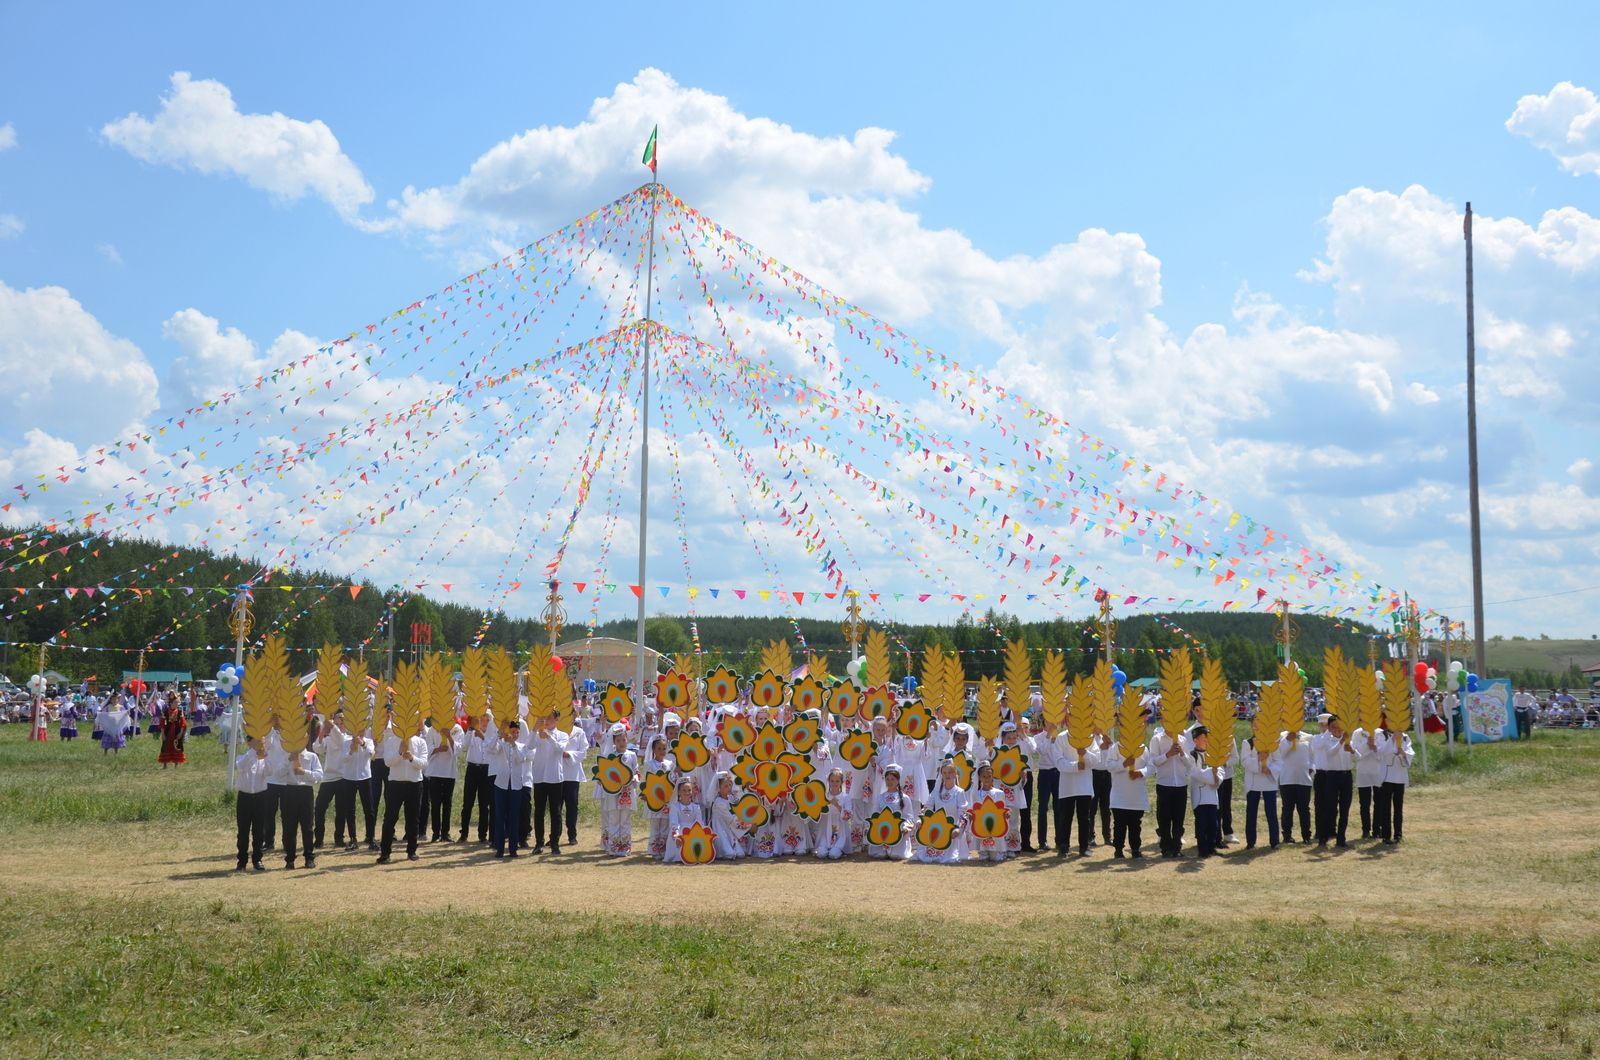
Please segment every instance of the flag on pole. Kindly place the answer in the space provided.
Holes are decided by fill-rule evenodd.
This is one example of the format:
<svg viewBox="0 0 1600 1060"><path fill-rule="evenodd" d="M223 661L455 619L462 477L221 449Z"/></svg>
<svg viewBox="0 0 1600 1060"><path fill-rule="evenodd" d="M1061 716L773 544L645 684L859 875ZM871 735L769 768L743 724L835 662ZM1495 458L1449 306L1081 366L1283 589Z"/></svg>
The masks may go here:
<svg viewBox="0 0 1600 1060"><path fill-rule="evenodd" d="M650 168L654 177L657 170L657 136L658 126L653 126L652 131L645 146L641 162Z"/></svg>

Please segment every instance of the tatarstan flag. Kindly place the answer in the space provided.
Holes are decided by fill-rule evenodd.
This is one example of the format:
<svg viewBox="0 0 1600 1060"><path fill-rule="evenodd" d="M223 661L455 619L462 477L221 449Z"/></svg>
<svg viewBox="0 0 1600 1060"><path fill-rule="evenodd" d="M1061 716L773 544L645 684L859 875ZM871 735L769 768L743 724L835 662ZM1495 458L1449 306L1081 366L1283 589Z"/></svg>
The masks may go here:
<svg viewBox="0 0 1600 1060"><path fill-rule="evenodd" d="M657 170L657 136L658 126L654 126L645 146L641 162L650 168L654 177Z"/></svg>

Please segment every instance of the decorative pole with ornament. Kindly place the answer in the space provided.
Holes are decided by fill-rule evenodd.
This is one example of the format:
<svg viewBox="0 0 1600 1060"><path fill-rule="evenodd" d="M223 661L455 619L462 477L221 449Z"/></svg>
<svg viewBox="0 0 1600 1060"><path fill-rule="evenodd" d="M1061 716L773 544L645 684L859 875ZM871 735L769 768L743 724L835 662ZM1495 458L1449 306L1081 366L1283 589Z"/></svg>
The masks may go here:
<svg viewBox="0 0 1600 1060"><path fill-rule="evenodd" d="M47 739L47 725L44 719L43 699L46 686L45 672L46 652L46 645L42 642L39 646L38 672L29 679L28 684L33 697L32 723L29 740L42 742Z"/></svg>

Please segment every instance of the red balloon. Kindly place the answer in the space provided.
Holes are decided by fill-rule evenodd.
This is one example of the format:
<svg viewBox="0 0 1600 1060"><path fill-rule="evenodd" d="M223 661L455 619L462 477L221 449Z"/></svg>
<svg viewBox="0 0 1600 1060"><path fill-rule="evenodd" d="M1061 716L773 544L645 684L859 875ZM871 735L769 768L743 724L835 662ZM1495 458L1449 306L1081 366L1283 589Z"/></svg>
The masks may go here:
<svg viewBox="0 0 1600 1060"><path fill-rule="evenodd" d="M551 666L553 671L560 672L564 669L565 664L563 659L559 656L551 655Z"/></svg>

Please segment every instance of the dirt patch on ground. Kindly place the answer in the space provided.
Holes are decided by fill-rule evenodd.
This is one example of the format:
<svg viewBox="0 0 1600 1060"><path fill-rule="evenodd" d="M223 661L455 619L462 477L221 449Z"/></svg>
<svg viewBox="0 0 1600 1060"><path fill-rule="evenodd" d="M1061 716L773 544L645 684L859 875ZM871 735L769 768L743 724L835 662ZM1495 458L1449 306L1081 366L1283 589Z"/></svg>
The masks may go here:
<svg viewBox="0 0 1600 1060"><path fill-rule="evenodd" d="M1333 923L1421 925L1447 921L1484 930L1591 935L1600 930L1600 880L1550 872L1551 864L1581 863L1600 848L1600 792L1568 792L1561 805L1531 805L1501 790L1457 787L1415 790L1407 800L1407 839L1397 848L1360 840L1345 850L1285 846L1275 851L1234 847L1215 859L1116 861L1104 846L1084 858L1032 854L999 865L931 866L854 859L827 863L801 858L683 867L599 855L592 826L583 829L575 852L500 862L480 846L424 845L419 862L376 866L371 853L326 852L315 869L261 873L234 874L231 829L221 825L125 825L14 833L0 862L0 885L10 892L20 888L135 897L216 900L312 916L387 908L488 910L508 903L530 910L619 911L648 916L703 912L895 914L924 912L1001 926L1053 915L1130 913L1247 921L1316 918ZM1153 846L1153 818L1147 818L1146 835Z"/></svg>

